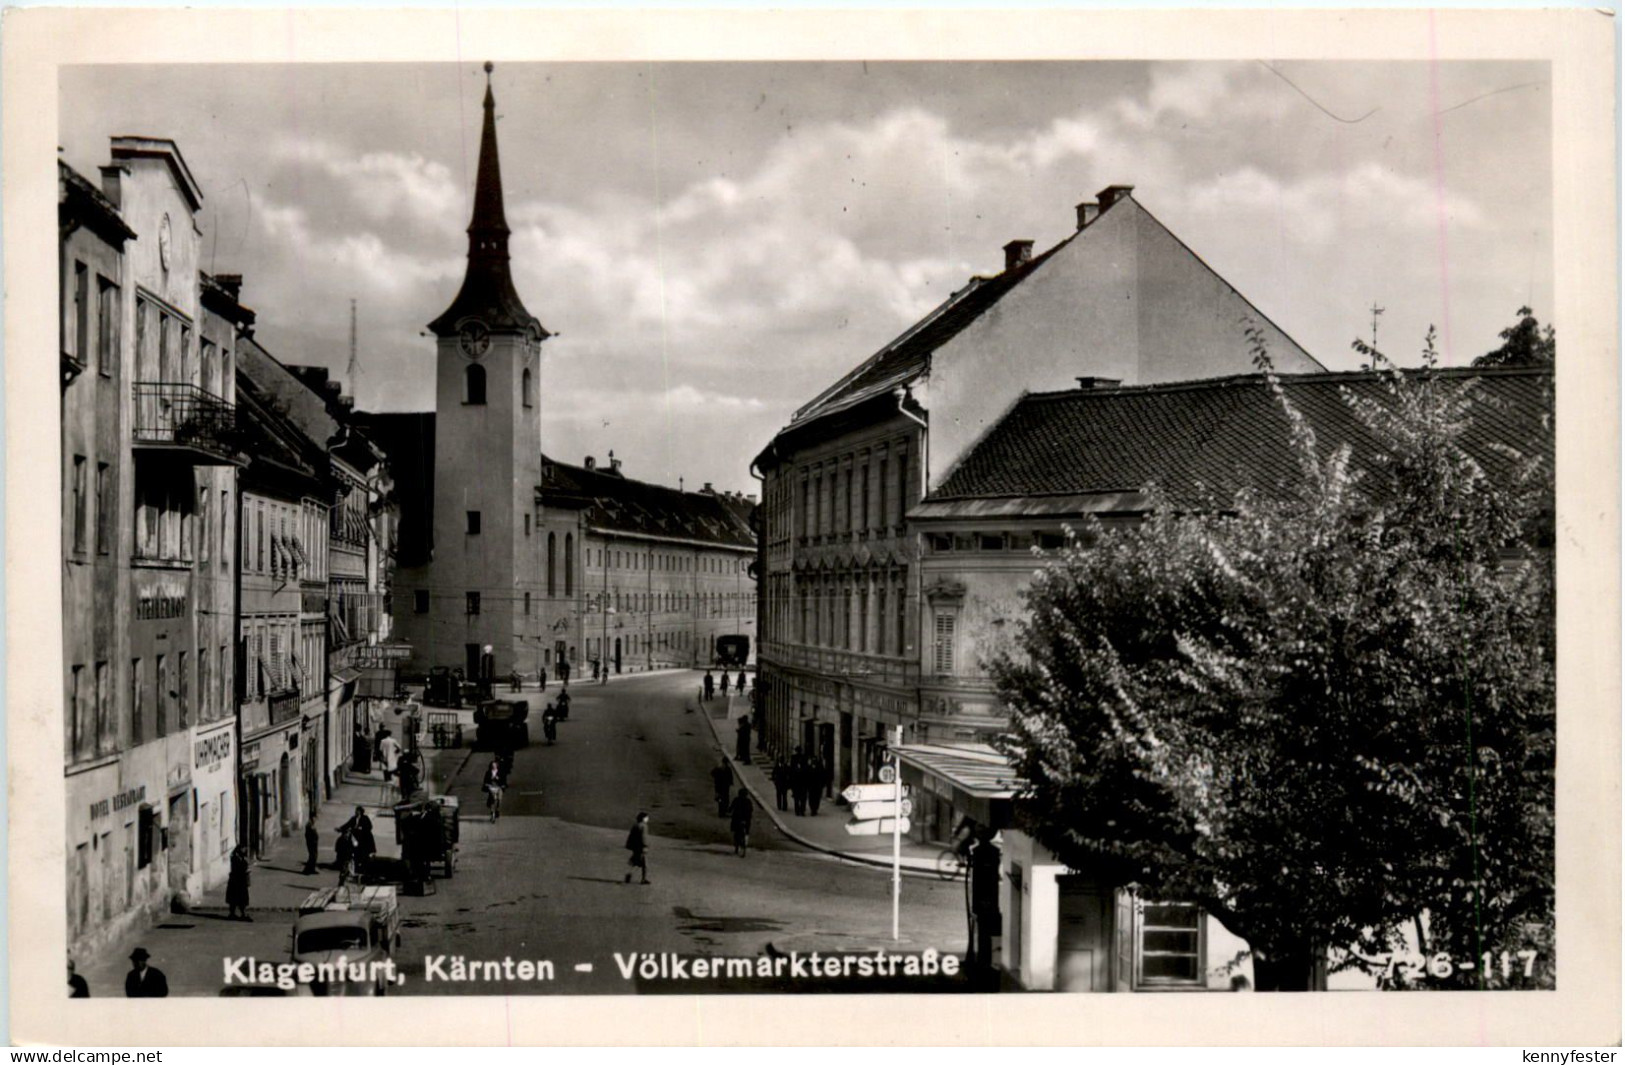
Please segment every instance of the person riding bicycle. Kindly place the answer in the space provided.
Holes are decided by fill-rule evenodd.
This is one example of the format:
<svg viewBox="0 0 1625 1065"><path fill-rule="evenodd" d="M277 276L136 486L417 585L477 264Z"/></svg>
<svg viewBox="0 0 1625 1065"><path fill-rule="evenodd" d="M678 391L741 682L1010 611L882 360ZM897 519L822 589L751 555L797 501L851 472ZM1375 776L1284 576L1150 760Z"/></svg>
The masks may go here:
<svg viewBox="0 0 1625 1065"><path fill-rule="evenodd" d="M555 743L557 734L556 723L556 718L554 714L552 704L549 704L543 716L543 731L548 744Z"/></svg>

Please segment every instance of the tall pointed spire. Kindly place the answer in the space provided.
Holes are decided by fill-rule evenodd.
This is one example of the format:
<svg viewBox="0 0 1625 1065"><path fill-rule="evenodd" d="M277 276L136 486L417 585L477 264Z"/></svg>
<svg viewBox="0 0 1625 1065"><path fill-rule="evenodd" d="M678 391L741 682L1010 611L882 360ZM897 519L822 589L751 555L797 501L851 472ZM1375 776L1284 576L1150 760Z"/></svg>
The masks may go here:
<svg viewBox="0 0 1625 1065"><path fill-rule="evenodd" d="M527 311L514 288L509 267L509 229L505 217L496 130L495 100L491 80L493 65L489 61L483 66L488 80L483 103L483 121L472 215L467 231L469 239L468 262L462 287L450 307L428 326L438 336L454 336L468 319L478 319L488 331L527 331L533 327L546 335L539 322Z"/></svg>

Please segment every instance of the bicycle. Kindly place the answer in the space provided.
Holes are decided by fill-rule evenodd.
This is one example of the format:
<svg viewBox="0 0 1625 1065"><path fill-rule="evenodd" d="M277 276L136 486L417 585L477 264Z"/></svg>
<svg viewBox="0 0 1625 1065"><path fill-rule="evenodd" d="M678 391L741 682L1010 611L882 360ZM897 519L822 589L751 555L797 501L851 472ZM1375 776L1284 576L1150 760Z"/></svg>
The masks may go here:
<svg viewBox="0 0 1625 1065"><path fill-rule="evenodd" d="M486 787L488 808L490 812L490 821L493 823L499 819L502 793L502 788L497 785L489 785Z"/></svg>
<svg viewBox="0 0 1625 1065"><path fill-rule="evenodd" d="M944 880L955 880L964 878L969 874L970 858L959 846L944 848L937 857L935 867L938 876Z"/></svg>

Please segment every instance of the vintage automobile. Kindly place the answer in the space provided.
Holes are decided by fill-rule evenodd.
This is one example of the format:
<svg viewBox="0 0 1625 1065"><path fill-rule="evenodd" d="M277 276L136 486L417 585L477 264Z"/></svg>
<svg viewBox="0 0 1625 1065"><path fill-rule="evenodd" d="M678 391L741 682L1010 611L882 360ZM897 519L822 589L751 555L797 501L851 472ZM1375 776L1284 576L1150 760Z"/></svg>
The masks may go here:
<svg viewBox="0 0 1625 1065"><path fill-rule="evenodd" d="M480 703L473 714L476 727L475 748L500 752L516 750L528 746L528 702L523 700L501 700L491 699Z"/></svg>
<svg viewBox="0 0 1625 1065"><path fill-rule="evenodd" d="M344 963L347 977L335 980L318 978L309 987L316 996L381 996L387 993L388 981L376 963L393 957L401 938L401 919L394 885L328 887L311 893L300 904L292 933L291 960L297 964L309 963L319 968ZM356 971L367 974L360 980L351 978Z"/></svg>

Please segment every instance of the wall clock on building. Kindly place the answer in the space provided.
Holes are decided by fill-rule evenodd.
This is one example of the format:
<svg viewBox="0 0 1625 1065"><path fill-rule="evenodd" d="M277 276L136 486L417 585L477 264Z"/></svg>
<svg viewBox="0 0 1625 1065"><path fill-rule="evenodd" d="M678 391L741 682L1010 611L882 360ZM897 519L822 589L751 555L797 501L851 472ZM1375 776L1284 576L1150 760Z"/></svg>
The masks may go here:
<svg viewBox="0 0 1625 1065"><path fill-rule="evenodd" d="M166 271L170 270L172 238L171 223L169 215L165 213L161 220L158 235L158 247L161 269Z"/></svg>
<svg viewBox="0 0 1625 1065"><path fill-rule="evenodd" d="M477 359L484 355L490 348L490 335L488 327L478 319L468 319L459 324L458 341L460 351L467 357Z"/></svg>

